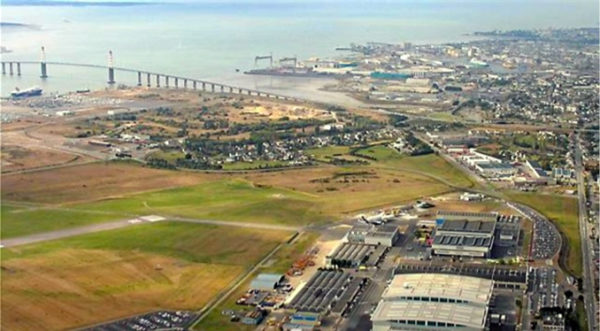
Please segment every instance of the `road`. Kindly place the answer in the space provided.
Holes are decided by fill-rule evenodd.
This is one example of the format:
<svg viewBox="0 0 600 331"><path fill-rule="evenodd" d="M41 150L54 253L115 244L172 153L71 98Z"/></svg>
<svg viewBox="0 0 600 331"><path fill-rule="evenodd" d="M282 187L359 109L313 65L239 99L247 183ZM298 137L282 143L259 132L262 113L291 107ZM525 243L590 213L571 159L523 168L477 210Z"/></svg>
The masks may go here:
<svg viewBox="0 0 600 331"><path fill-rule="evenodd" d="M585 180L579 136L577 134L574 146L575 167L577 179L577 188L579 200L578 208L579 212L579 226L581 241L581 246L584 270L583 283L585 308L588 324L588 330L592 331L597 330L598 324L596 319L597 307L594 295L594 283L592 266L594 266L591 256L591 250L589 236L588 232L587 211L585 192Z"/></svg>
<svg viewBox="0 0 600 331"><path fill-rule="evenodd" d="M86 234L122 228L139 224L151 222L147 220L143 220L144 216L135 218L103 223L94 224L72 228L35 234L19 237L4 239L1 243L2 247L12 247L59 239ZM286 226L282 225L244 222L228 221L174 217L160 217L163 219L171 221L200 224L209 225L228 226L268 230L289 231L295 232L301 230L301 227Z"/></svg>

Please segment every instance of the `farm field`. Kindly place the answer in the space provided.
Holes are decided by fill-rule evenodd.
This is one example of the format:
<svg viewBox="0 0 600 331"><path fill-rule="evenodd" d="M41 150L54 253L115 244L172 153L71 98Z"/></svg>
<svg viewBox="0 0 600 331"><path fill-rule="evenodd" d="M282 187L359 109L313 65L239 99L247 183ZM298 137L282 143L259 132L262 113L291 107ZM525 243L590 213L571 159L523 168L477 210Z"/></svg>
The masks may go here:
<svg viewBox="0 0 600 331"><path fill-rule="evenodd" d="M509 198L517 202L525 204L535 209L550 219L567 238L569 247L568 251L567 266L574 275L581 275L582 269L581 241L578 224L578 206L576 197L569 197L557 195L529 193L513 192L507 192Z"/></svg>
<svg viewBox="0 0 600 331"><path fill-rule="evenodd" d="M77 327L156 309L198 309L276 246L290 237L292 233L281 231L270 231L167 222L159 222L15 248L3 250L2 271L2 328L11 330L60 329Z"/></svg>

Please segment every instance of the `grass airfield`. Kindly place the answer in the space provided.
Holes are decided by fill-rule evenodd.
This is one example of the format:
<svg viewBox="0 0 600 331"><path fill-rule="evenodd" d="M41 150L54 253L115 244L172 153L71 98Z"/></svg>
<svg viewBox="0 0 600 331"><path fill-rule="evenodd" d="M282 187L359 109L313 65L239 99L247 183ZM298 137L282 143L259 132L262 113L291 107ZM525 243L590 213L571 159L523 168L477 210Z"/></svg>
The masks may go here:
<svg viewBox="0 0 600 331"><path fill-rule="evenodd" d="M211 298L230 284L280 243L288 239L293 234L285 231L273 231L180 223L167 221L133 226L123 229L101 232L3 250L2 259L2 328L10 330L59 329L78 327L157 309L197 309L207 303Z"/></svg>
<svg viewBox="0 0 600 331"><path fill-rule="evenodd" d="M421 172L435 171L453 177L452 167L434 155L413 159L395 154L383 155L366 165L336 166L325 163L315 167L272 172L260 172L210 173L151 169L130 163L95 163L3 177L1 237L5 239L152 214L164 216L236 222L302 226L332 222L367 209L409 203L415 199L447 193L455 190L443 182ZM11 330L62 329L83 326L157 309L200 309L292 234L287 231L206 225L164 221L133 226L28 245L2 249L2 328ZM284 246L270 266L262 267L261 271L285 271L293 260L306 249L306 240L290 246ZM217 326L210 315L200 328ZM470 185L461 177L455 176L452 183Z"/></svg>

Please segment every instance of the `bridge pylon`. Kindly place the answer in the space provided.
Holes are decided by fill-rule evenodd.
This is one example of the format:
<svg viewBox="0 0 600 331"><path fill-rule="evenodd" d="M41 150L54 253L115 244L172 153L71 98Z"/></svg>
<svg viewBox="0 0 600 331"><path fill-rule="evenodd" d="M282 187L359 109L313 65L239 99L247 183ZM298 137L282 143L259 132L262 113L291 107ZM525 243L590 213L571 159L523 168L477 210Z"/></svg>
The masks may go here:
<svg viewBox="0 0 600 331"><path fill-rule="evenodd" d="M40 78L42 78L44 79L48 77L47 74L47 68L46 59L45 48L43 45L41 48L41 56L40 60L41 72Z"/></svg>
<svg viewBox="0 0 600 331"><path fill-rule="evenodd" d="M114 84L115 82L114 72L114 68L113 55L112 50L109 50L108 63L108 84Z"/></svg>

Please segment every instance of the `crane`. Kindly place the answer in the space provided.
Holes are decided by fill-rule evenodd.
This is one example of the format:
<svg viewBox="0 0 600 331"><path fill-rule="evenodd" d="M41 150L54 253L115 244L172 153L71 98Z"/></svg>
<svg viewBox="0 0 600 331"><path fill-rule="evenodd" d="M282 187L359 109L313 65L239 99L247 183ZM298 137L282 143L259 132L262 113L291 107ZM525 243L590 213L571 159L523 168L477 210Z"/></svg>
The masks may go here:
<svg viewBox="0 0 600 331"><path fill-rule="evenodd" d="M292 69L293 67L294 71L297 66L297 57L295 56L293 57L286 57L279 59L279 62L282 67L284 66L284 63L293 62L293 64Z"/></svg>
<svg viewBox="0 0 600 331"><path fill-rule="evenodd" d="M272 69L273 65L273 61L272 52L270 55L266 56L256 56L255 59L255 66L257 66L259 60L264 60L269 59L270 63L270 66Z"/></svg>

